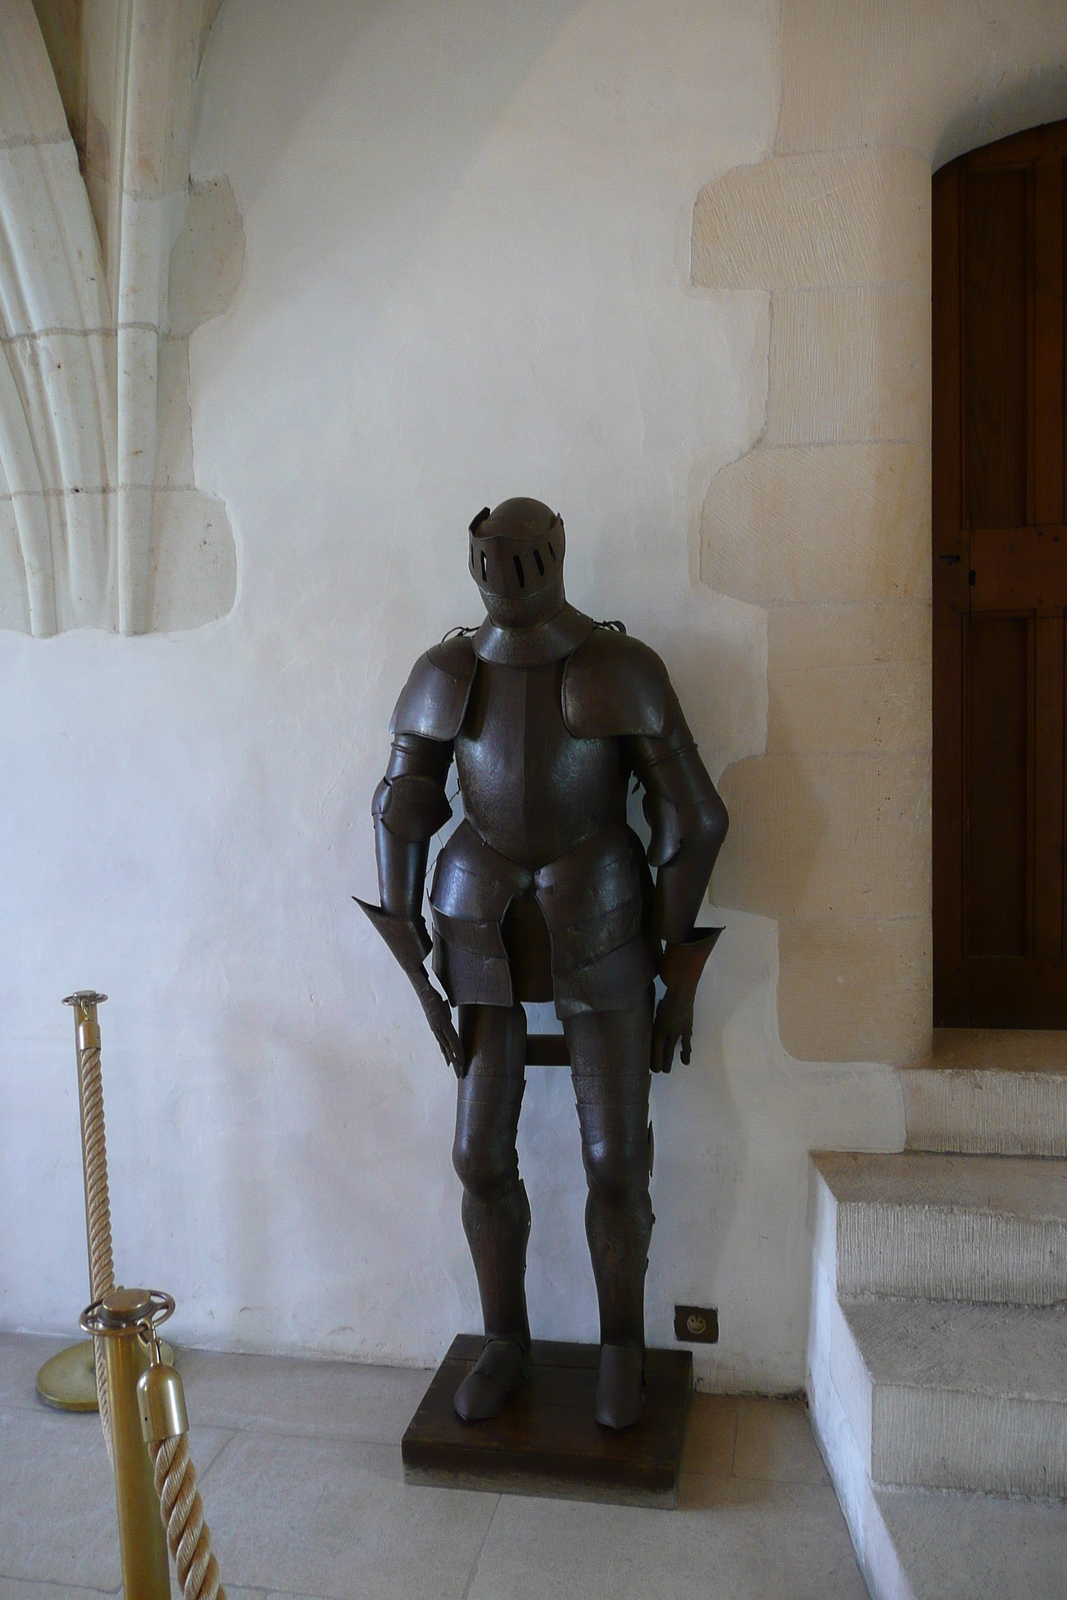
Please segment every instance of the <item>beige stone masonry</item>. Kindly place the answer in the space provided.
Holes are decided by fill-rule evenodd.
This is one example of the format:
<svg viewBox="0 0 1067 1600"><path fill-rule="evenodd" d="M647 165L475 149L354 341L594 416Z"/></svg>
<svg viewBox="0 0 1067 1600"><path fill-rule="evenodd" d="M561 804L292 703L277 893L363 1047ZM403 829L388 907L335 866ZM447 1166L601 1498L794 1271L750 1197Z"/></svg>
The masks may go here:
<svg viewBox="0 0 1067 1600"><path fill-rule="evenodd" d="M887 920L849 919L839 917L787 920L780 923L778 1005L780 1035L784 1048L797 1058L818 1060L851 1059L905 1062L929 1033L931 974L931 927L928 915Z"/></svg>
<svg viewBox="0 0 1067 1600"><path fill-rule="evenodd" d="M772 608L768 618L768 672L771 685L767 747L770 753L924 752L930 748L930 611L923 603Z"/></svg>
<svg viewBox="0 0 1067 1600"><path fill-rule="evenodd" d="M776 660L776 673L812 670L830 662L847 671L869 663L909 662L928 666L930 655L930 610L926 601L900 603L820 604L809 607L773 607L769 614Z"/></svg>
<svg viewBox="0 0 1067 1600"><path fill-rule="evenodd" d="M905 285L889 285L774 291L771 302L770 377L763 443L771 446L877 440L906 440L924 443L929 439L930 399L929 382L930 294Z"/></svg>
<svg viewBox="0 0 1067 1600"><path fill-rule="evenodd" d="M758 449L721 470L712 481L703 509L701 578L713 589L754 604L927 598L929 594L930 503L928 451L913 443L881 442L812 449Z"/></svg>
<svg viewBox="0 0 1067 1600"><path fill-rule="evenodd" d="M771 292L765 425L755 450L717 473L706 496L701 525L701 578L715 590L768 608L768 752L727 769L721 785L733 822L714 885L721 902L780 918L778 1005L782 1044L800 1059L901 1060L918 1047L929 1025L929 636L930 544L929 377L930 172L926 156L910 150L866 147L785 154L724 175L702 190L693 212L692 281L707 288L762 289Z"/></svg>
<svg viewBox="0 0 1067 1600"><path fill-rule="evenodd" d="M773 917L876 918L928 915L929 903L930 762L927 754L904 753L883 755L769 755L745 760L727 769L719 785L732 825L713 879L714 898L720 904Z"/></svg>
<svg viewBox="0 0 1067 1600"><path fill-rule="evenodd" d="M753 167L736 168L704 187L695 203L692 232L692 282L706 288L795 288L893 283L929 288L929 162L907 151L866 149L772 158Z"/></svg>

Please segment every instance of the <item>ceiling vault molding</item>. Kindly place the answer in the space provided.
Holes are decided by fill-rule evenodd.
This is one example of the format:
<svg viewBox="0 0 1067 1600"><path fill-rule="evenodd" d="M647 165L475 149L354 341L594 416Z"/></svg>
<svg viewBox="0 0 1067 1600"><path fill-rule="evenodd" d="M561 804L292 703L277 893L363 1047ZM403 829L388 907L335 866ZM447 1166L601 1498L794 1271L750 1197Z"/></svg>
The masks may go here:
<svg viewBox="0 0 1067 1600"><path fill-rule="evenodd" d="M5 0L0 9L0 480L0 499L13 514L24 573L29 630L39 638L80 626L137 634L153 628L152 545L157 481L160 344L168 335L168 282L172 247L183 229L190 200L189 145L200 50L218 0L83 0L79 35L68 51L76 63L80 111L63 102L38 15L32 0Z"/></svg>

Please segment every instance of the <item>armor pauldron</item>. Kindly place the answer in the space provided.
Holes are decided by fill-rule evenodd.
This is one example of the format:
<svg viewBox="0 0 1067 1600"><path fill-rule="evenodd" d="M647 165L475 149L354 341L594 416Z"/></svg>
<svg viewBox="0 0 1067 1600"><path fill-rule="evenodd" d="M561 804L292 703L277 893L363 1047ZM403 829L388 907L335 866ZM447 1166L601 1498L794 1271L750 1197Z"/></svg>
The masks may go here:
<svg viewBox="0 0 1067 1600"><path fill-rule="evenodd" d="M476 659L469 637L464 633L444 640L418 659L397 702L390 725L393 734L408 733L440 741L452 741L462 724L476 665Z"/></svg>
<svg viewBox="0 0 1067 1600"><path fill-rule="evenodd" d="M632 736L666 737L672 730L677 706L664 665L655 652L637 640L606 627L597 627L569 658L563 676L562 701L564 723L575 738L602 738Z"/></svg>

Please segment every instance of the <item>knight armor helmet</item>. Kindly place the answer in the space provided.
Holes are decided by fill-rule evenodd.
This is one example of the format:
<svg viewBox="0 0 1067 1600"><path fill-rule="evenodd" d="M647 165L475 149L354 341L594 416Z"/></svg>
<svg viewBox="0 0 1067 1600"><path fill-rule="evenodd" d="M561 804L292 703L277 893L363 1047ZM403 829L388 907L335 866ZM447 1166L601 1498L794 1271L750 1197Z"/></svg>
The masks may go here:
<svg viewBox="0 0 1067 1600"><path fill-rule="evenodd" d="M564 525L561 516L539 501L521 497L507 500L492 510L485 506L470 524L469 559L470 572L483 595L510 600L532 599L551 586L561 573L565 547Z"/></svg>

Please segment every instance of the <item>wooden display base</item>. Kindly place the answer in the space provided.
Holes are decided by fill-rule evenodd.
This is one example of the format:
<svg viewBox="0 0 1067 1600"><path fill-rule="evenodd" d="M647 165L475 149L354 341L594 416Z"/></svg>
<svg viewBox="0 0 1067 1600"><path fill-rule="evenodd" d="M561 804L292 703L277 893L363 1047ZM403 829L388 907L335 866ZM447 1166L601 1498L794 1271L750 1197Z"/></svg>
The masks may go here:
<svg viewBox="0 0 1067 1600"><path fill-rule="evenodd" d="M683 1441L692 1393L692 1356L689 1351L656 1349L647 1351L645 1408L635 1426L617 1433L596 1423L593 1416L599 1346L534 1340L532 1377L515 1391L498 1417L477 1423L462 1423L454 1412L452 1396L481 1353L483 1338L477 1335L458 1335L436 1373L402 1440L403 1475L408 1483L645 1506L674 1508Z"/></svg>

